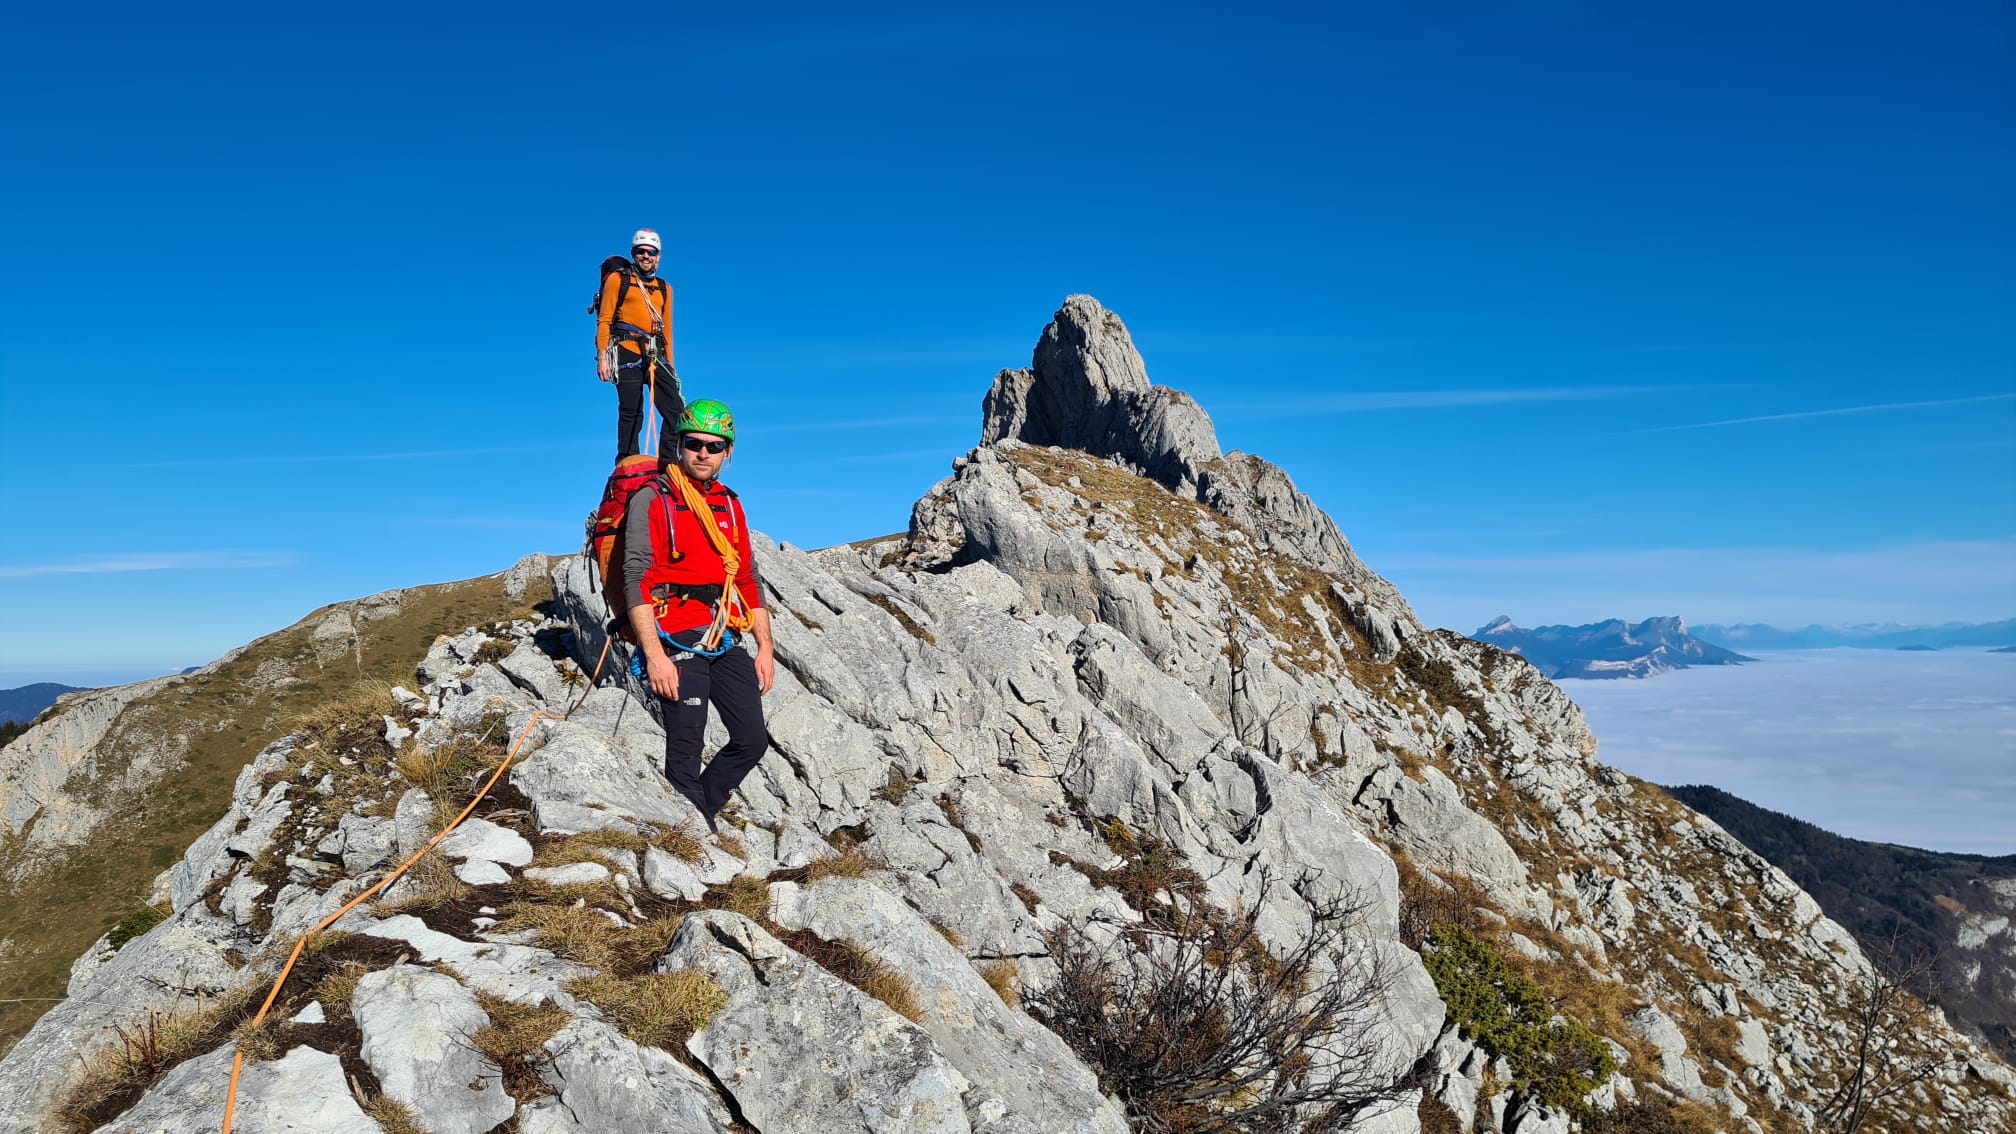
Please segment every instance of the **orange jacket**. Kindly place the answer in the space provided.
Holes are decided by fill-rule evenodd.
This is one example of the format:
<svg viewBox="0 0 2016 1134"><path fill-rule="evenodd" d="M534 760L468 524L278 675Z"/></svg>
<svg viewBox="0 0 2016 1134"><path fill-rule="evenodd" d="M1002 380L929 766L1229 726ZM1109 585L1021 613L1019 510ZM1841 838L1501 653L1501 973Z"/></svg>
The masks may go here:
<svg viewBox="0 0 2016 1134"><path fill-rule="evenodd" d="M650 280L634 279L623 297L622 311L615 310L623 276L623 272L611 272L603 281L597 321L597 352L606 351L612 340L621 333L614 329L614 323L622 323L641 330L655 332L661 336L662 352L666 365L673 365L672 336L672 289L660 276ZM623 340L620 347L631 354L643 354L640 345L633 340Z"/></svg>

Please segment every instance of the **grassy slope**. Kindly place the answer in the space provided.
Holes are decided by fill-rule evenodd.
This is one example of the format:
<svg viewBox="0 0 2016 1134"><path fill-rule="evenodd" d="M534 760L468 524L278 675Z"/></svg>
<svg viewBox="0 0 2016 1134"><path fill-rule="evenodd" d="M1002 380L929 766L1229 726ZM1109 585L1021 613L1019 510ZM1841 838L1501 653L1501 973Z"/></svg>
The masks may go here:
<svg viewBox="0 0 2016 1134"><path fill-rule="evenodd" d="M184 765L136 797L113 801L114 818L102 824L90 841L49 862L20 884L0 885L0 1017L0 1056L52 1005L48 1001L6 1002L62 996L71 964L97 937L146 901L152 880L228 809L232 782L245 764L301 714L367 680L407 681L436 636L529 613L529 605L550 597L548 585L537 579L522 601L508 599L501 578L490 577L406 589L396 615L359 626L357 646L323 662L309 636L322 608L297 624L259 639L213 673L196 675L127 707L99 747L103 767L122 768L139 752L166 746L183 747ZM278 659L299 683L253 680L261 664Z"/></svg>

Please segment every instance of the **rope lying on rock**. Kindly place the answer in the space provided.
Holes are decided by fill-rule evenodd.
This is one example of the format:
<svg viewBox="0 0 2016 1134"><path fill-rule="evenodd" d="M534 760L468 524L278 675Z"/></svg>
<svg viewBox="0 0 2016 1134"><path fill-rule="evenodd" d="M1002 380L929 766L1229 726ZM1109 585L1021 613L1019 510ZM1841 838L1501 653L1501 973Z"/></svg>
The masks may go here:
<svg viewBox="0 0 2016 1134"><path fill-rule="evenodd" d="M529 735L541 720L567 720L593 690L608 656L613 638L605 636L605 641L594 671L581 695L565 712L556 714L541 710L534 713L490 778L461 812L426 844L375 884L347 902L342 907L306 932L298 940L251 1023L252 1029L259 1027L276 1001L288 977L309 940L398 879L469 817L509 769ZM244 1051L235 1054L222 1122L222 1134L231 1134L236 1101L244 1060Z"/></svg>

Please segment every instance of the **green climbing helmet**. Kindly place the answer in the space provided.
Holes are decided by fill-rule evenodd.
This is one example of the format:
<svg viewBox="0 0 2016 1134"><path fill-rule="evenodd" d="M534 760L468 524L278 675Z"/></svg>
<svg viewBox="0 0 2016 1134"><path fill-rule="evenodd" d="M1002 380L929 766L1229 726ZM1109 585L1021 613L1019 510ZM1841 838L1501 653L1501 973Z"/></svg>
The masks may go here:
<svg viewBox="0 0 2016 1134"><path fill-rule="evenodd" d="M677 422L677 433L695 432L715 435L732 442L736 439L733 414L723 402L711 399L702 399L689 404Z"/></svg>

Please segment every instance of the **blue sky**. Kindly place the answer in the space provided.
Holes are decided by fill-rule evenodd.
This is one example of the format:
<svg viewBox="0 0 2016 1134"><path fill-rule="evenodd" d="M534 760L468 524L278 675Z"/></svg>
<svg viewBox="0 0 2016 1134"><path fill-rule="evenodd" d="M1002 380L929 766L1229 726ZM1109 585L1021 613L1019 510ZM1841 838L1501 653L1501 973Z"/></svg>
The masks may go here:
<svg viewBox="0 0 2016 1134"><path fill-rule="evenodd" d="M16 13L0 53L0 532L0 682L106 680L199 663L333 599L500 569L525 551L573 549L612 449L613 391L593 381L587 300L597 263L641 224L664 232L687 390L734 405L747 436L731 474L760 528L805 547L891 532L977 434L979 400L996 368L1019 365L1064 294L1089 291L1126 319L1157 381L1190 391L1215 415L1222 442L1282 463L1432 622L1467 630L1502 612L1526 624L1675 613L1699 621L1990 620L2016 611L2016 194L2004 3L1939 4L1365 4L1235 12L1222 6L770 7L758 13L564 9L545 5L121 6Z"/></svg>

